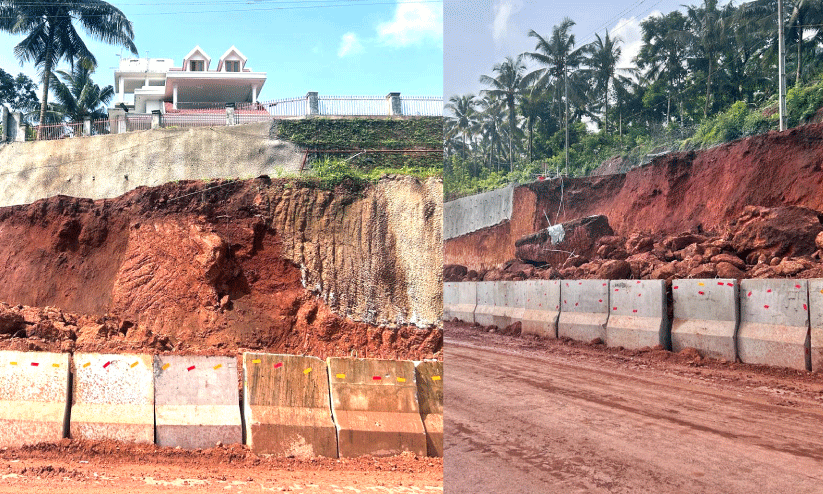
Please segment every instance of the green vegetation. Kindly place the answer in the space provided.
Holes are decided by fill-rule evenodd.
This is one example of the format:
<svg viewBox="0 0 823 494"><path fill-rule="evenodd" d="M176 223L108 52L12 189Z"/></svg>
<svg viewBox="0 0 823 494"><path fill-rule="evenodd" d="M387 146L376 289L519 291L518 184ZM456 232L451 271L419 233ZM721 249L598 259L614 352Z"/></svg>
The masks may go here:
<svg viewBox="0 0 823 494"><path fill-rule="evenodd" d="M332 187L346 179L350 181L373 181L386 174L402 174L420 177L441 176L442 170L443 120L437 116L405 119L378 119L366 118L342 119L320 118L278 121L274 130L276 136L312 150L309 156L311 167L323 187ZM397 152L370 152L365 150L404 150L425 149L436 151L407 153Z"/></svg>
<svg viewBox="0 0 823 494"><path fill-rule="evenodd" d="M705 148L778 128L777 103L777 15L772 0L756 0L738 5L719 6L717 0L703 0L699 5L685 6L684 10L651 17L641 22L642 44L631 68L620 68L622 38L597 35L592 43L578 46L571 30L575 22L567 18L545 36L532 30L527 34L536 41L534 51L507 58L492 67L492 74L478 76L487 88L479 94L450 95L445 126L444 188L447 200L505 185L513 181L529 182L541 175L587 175L605 161L615 158L622 170L643 164L665 152ZM823 59L818 55L823 47L823 10L819 1L786 0L786 20L787 126L807 124L823 105ZM568 165L565 150L568 127Z"/></svg>

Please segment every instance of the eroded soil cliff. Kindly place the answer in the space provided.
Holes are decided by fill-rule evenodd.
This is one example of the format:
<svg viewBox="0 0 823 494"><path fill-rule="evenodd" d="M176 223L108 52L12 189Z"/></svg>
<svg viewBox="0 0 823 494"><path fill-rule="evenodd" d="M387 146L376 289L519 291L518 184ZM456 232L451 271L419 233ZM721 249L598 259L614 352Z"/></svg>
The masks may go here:
<svg viewBox="0 0 823 494"><path fill-rule="evenodd" d="M0 347L84 350L232 351L248 348L323 356L356 354L371 357L419 358L435 356L441 350L442 253L431 245L441 245L442 183L435 179L423 181L408 177L389 177L364 189L343 184L332 191L265 177L246 181L182 182L135 190L115 199L96 201L58 196L28 205L0 208L0 299L8 305L0 306Z"/></svg>

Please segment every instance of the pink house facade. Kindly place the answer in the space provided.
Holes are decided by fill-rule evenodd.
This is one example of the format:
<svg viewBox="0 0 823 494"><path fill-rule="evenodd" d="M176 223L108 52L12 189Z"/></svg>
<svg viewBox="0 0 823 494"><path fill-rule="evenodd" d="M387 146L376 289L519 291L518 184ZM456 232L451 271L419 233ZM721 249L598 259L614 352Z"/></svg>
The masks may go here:
<svg viewBox="0 0 823 494"><path fill-rule="evenodd" d="M182 66L174 67L174 59L160 58L125 58L120 60L119 69L115 71L115 84L116 96L113 110L118 109L140 114L158 111L162 113L175 113L189 110L222 108L228 103L256 103L260 92L266 80L266 72L253 72L247 65L247 58L233 45L215 63L201 47L197 46L183 58Z"/></svg>

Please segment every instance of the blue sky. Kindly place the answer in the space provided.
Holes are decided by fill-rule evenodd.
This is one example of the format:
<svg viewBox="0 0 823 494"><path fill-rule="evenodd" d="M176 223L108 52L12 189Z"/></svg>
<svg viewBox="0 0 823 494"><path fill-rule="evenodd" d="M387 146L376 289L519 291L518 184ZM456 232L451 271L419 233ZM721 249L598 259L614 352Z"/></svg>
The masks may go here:
<svg viewBox="0 0 823 494"><path fill-rule="evenodd" d="M630 60L639 52L641 35L640 22L650 16L677 10L685 11L684 5L699 5L703 0L588 0L574 1L562 0L540 1L510 0L444 0L444 94L446 98L456 94L477 93L485 87L477 81L481 74L494 75L492 66L507 57L534 50L536 41L526 35L531 28L547 39L554 28L567 16L577 23L572 29L578 46L593 41L595 32L602 37L607 30L611 37L618 36L623 40L621 68L631 66ZM720 0L719 5L725 5L728 1Z"/></svg>
<svg viewBox="0 0 823 494"><path fill-rule="evenodd" d="M385 95L393 90L409 95L442 95L443 79L443 25L442 2L423 0L183 0L173 3L149 0L115 0L110 3L121 10L133 23L140 58L173 58L179 67L185 55L198 44L212 59L212 70L221 55L234 44L248 59L247 66L253 70L267 73L267 81L259 97L259 101L303 95L310 90L329 95ZM95 42L84 35L87 44L97 58L98 66L94 79L101 85L114 85L114 68L118 66L121 48ZM0 67L14 75L22 71L36 80L36 69L29 63L22 67L13 55L13 47L23 38L2 33L0 37ZM122 50L123 57L134 57L126 50Z"/></svg>

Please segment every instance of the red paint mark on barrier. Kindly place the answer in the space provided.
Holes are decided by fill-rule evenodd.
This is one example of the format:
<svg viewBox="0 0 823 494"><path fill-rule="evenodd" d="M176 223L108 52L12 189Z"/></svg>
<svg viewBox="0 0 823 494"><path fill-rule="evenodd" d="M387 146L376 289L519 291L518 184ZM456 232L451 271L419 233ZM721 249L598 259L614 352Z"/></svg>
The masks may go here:
<svg viewBox="0 0 823 494"><path fill-rule="evenodd" d="M193 365L189 367L188 366L187 371L191 371L195 369L195 366Z"/></svg>
<svg viewBox="0 0 823 494"><path fill-rule="evenodd" d="M607 284L605 283L603 283L603 286L607 286Z"/></svg>
<svg viewBox="0 0 823 494"><path fill-rule="evenodd" d="M723 282L719 282L717 283L719 286L723 286L724 284Z"/></svg>
<svg viewBox="0 0 823 494"><path fill-rule="evenodd" d="M111 361L106 362L103 366L103 368L107 368L111 363Z"/></svg>
<svg viewBox="0 0 823 494"><path fill-rule="evenodd" d="M33 362L32 361L31 366L35 367L39 366L39 363L35 362Z"/></svg>
<svg viewBox="0 0 823 494"><path fill-rule="evenodd" d="M769 308L769 305L764 305L764 308L767 309Z"/></svg>
<svg viewBox="0 0 823 494"><path fill-rule="evenodd" d="M697 292L700 294L698 295L702 295L706 294L702 291Z"/></svg>
<svg viewBox="0 0 823 494"><path fill-rule="evenodd" d="M582 285L582 281L578 283L580 284L578 285Z"/></svg>
<svg viewBox="0 0 823 494"><path fill-rule="evenodd" d="M752 292L750 292L752 291L748 292L747 296L750 297L752 296Z"/></svg>
<svg viewBox="0 0 823 494"><path fill-rule="evenodd" d="M568 304L567 300L564 300L564 304Z"/></svg>
<svg viewBox="0 0 823 494"><path fill-rule="evenodd" d="M638 297L641 297L642 295L643 294L638 294Z"/></svg>
<svg viewBox="0 0 823 494"><path fill-rule="evenodd" d="M282 367L283 365L283 363L281 362L277 362L279 363L274 364L274 368L276 369Z"/></svg>
<svg viewBox="0 0 823 494"><path fill-rule="evenodd" d="M794 288L800 289L801 287L802 286L798 284L794 286L796 287Z"/></svg>
<svg viewBox="0 0 823 494"><path fill-rule="evenodd" d="M679 286L673 286L673 290L674 288L675 290L679 288Z"/></svg>
<svg viewBox="0 0 823 494"><path fill-rule="evenodd" d="M767 293L771 293L772 291L773 290L769 289L768 288Z"/></svg>
<svg viewBox="0 0 823 494"><path fill-rule="evenodd" d="M634 308L633 313L637 313L638 311L635 309Z"/></svg>
<svg viewBox="0 0 823 494"><path fill-rule="evenodd" d="M569 285L570 287L569 283L566 283L567 288Z"/></svg>
<svg viewBox="0 0 823 494"><path fill-rule="evenodd" d="M601 299L599 299L599 303L603 303L603 300Z"/></svg>
<svg viewBox="0 0 823 494"><path fill-rule="evenodd" d="M382 377L380 376L373 376L373 380L378 381L382 380Z"/></svg>
<svg viewBox="0 0 823 494"><path fill-rule="evenodd" d="M616 292L617 292L620 290L618 289L613 290Z"/></svg>
<svg viewBox="0 0 823 494"><path fill-rule="evenodd" d="M807 305L805 304L803 304L803 308L804 310L808 310L807 307Z"/></svg>
<svg viewBox="0 0 823 494"><path fill-rule="evenodd" d="M727 283L727 286L732 287L735 285L732 283Z"/></svg>
<svg viewBox="0 0 823 494"><path fill-rule="evenodd" d="M617 307L613 307L613 311L616 311L617 309Z"/></svg>

